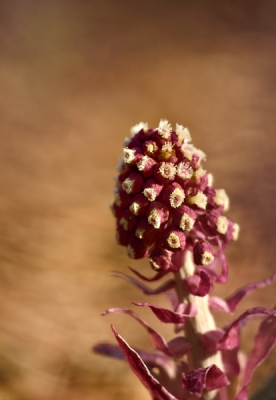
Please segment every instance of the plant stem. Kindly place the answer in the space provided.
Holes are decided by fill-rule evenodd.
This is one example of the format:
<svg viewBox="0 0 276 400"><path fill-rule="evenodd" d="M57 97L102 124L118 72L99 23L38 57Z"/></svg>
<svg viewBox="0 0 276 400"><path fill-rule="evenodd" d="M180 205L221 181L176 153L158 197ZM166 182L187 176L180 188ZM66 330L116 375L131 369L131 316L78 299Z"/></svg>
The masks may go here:
<svg viewBox="0 0 276 400"><path fill-rule="evenodd" d="M197 313L195 317L188 318L184 325L186 339L187 338L191 345L191 349L188 354L188 362L189 370L200 368L205 368L213 364L214 364L223 370L222 361L220 352L211 353L204 348L199 337L208 331L216 329L215 321L209 309L208 302L208 295L201 297L190 294L185 287L183 281L186 277L194 275L195 267L191 251L185 251L184 256L183 265L175 275L177 296L178 296L179 303L183 303L188 304L194 302L197 306ZM217 391L212 391L203 393L202 400L211 400L215 398Z"/></svg>

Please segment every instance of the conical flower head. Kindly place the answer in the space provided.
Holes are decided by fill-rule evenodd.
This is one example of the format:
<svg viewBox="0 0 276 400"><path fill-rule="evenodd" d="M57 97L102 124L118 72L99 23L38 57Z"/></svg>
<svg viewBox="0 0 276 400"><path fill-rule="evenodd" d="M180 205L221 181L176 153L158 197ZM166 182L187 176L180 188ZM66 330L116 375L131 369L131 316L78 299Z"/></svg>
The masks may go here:
<svg viewBox="0 0 276 400"><path fill-rule="evenodd" d="M133 247L135 237L135 258L149 257L155 250L161 251L166 249L176 253L184 250L186 246L197 247L193 254L198 254L197 248L203 239L205 246L218 246L219 242L224 246L237 236L233 234L233 224L222 213L229 208L229 200L224 189L213 189L211 175L202 167L206 155L190 143L191 137L188 129L177 123L175 131L167 120L161 120L157 128L148 128L148 125L142 122L131 128L131 138L125 139L123 153L118 169L119 174L116 181L115 200L112 209L117 222L117 231L118 242L128 248L128 254L133 257L129 249Z"/></svg>

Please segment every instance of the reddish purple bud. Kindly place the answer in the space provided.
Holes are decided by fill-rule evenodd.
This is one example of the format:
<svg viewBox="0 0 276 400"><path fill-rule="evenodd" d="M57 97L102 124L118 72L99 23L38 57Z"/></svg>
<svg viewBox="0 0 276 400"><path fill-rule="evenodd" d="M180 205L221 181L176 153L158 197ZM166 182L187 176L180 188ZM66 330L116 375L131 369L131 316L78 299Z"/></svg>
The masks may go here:
<svg viewBox="0 0 276 400"><path fill-rule="evenodd" d="M118 182L122 183L127 177L128 176L130 172L133 167L131 165L124 162L123 163L123 159L121 159L120 163L117 169L118 169L119 174L117 180L118 178Z"/></svg>
<svg viewBox="0 0 276 400"><path fill-rule="evenodd" d="M125 147L123 150L123 161L128 164L136 164L143 155L140 147L129 149L131 148Z"/></svg>
<svg viewBox="0 0 276 400"><path fill-rule="evenodd" d="M123 246L127 246L129 239L130 235L129 231L126 231L122 226L118 225L116 231L116 239L117 243Z"/></svg>
<svg viewBox="0 0 276 400"><path fill-rule="evenodd" d="M173 180L175 180L174 179L176 172L176 168L174 164L169 162L160 162L162 163L157 163L154 167L154 172L153 170L154 176L158 182L162 184L166 184Z"/></svg>
<svg viewBox="0 0 276 400"><path fill-rule="evenodd" d="M126 193L123 189L120 188L119 190L115 191L115 204L120 207L125 207L129 205L132 199L130 195Z"/></svg>
<svg viewBox="0 0 276 400"><path fill-rule="evenodd" d="M146 155L144 155L137 163L137 167L140 172L146 177L150 177L151 176L153 172L153 168L156 164L156 161Z"/></svg>
<svg viewBox="0 0 276 400"><path fill-rule="evenodd" d="M154 227L150 224L148 222L146 218L143 218L138 221L135 231L135 235L138 239L143 240L145 244L149 247L150 246L155 242L157 238L156 235L156 231Z"/></svg>
<svg viewBox="0 0 276 400"><path fill-rule="evenodd" d="M184 190L182 188L178 183L175 182L165 187L162 193L162 200L167 206L172 208L176 208L180 207L184 200L185 196Z"/></svg>
<svg viewBox="0 0 276 400"><path fill-rule="evenodd" d="M183 250L185 249L186 241L186 237L184 233L184 232L179 229L175 228L169 228L164 231L163 235L164 245L167 249L174 252L175 251Z"/></svg>
<svg viewBox="0 0 276 400"><path fill-rule="evenodd" d="M127 231L131 231L134 229L137 222L137 217L128 209L126 209L122 214L121 219L120 217L119 224Z"/></svg>
<svg viewBox="0 0 276 400"><path fill-rule="evenodd" d="M143 184L143 179L141 175L141 174L134 172L135 173L131 173L123 182L122 185L122 189L128 194L134 194L139 192L140 191L141 191Z"/></svg>
<svg viewBox="0 0 276 400"><path fill-rule="evenodd" d="M212 263L213 262L215 253L213 248L207 241L201 240L199 240L195 243L193 251L194 257L194 261L196 265L208 265Z"/></svg>
<svg viewBox="0 0 276 400"><path fill-rule="evenodd" d="M218 209L214 209L209 212L206 213L201 219L202 225L207 233L210 235L214 236L218 234L224 235L227 233L229 226L228 218L224 216L222 216L220 210Z"/></svg>
<svg viewBox="0 0 276 400"><path fill-rule="evenodd" d="M205 271L200 271L200 274L187 277L184 281L185 285L190 293L196 296L198 296L202 297L209 293L211 289L211 284L210 279L208 275Z"/></svg>
<svg viewBox="0 0 276 400"><path fill-rule="evenodd" d="M229 382L225 374L214 364L206 368L199 368L185 374L183 374L183 388L198 397L201 397L204 389L208 391L214 390L229 385Z"/></svg>
<svg viewBox="0 0 276 400"><path fill-rule="evenodd" d="M139 259L147 257L148 253L147 251L147 247L143 241L139 239L134 235L132 235L128 242L127 251L128 254L130 258L135 259Z"/></svg>
<svg viewBox="0 0 276 400"><path fill-rule="evenodd" d="M135 215L137 216L141 216L145 214L146 211L149 204L148 200L147 200L143 194L138 194L133 198L129 207L130 211Z"/></svg>
<svg viewBox="0 0 276 400"><path fill-rule="evenodd" d="M151 203L147 210L146 216L148 221L155 229L159 229L162 224L168 220L169 214L168 210L167 209L162 203L156 201L152 203Z"/></svg>
<svg viewBox="0 0 276 400"><path fill-rule="evenodd" d="M223 240L226 244L233 240L235 241L238 239L240 228L238 224L233 222L230 218L226 217L227 218L228 226L227 230L224 237L223 236Z"/></svg>
<svg viewBox="0 0 276 400"><path fill-rule="evenodd" d="M204 191L208 184L208 176L207 172L200 167L194 173L192 179L192 183L193 181L196 185L199 190Z"/></svg>
<svg viewBox="0 0 276 400"><path fill-rule="evenodd" d="M181 228L183 230L188 232L189 231L193 228L197 216L194 210L193 210L189 207L183 204L181 206L174 211L172 223L177 226Z"/></svg>
<svg viewBox="0 0 276 400"><path fill-rule="evenodd" d="M115 218L120 219L124 210L120 207L118 206L114 203L110 205L110 209L112 213Z"/></svg>
<svg viewBox="0 0 276 400"><path fill-rule="evenodd" d="M166 270L170 269L171 265L171 262L172 252L162 248L157 248L150 254L150 258L149 260L151 265L153 269L157 271L162 270Z"/></svg>
<svg viewBox="0 0 276 400"><path fill-rule="evenodd" d="M143 192L144 196L150 201L155 201L161 192L163 188L163 185L159 184L155 179L149 179L144 183L143 190L144 188Z"/></svg>
<svg viewBox="0 0 276 400"><path fill-rule="evenodd" d="M196 209L205 210L207 205L207 197L202 191L195 188L189 188L188 192L187 193L186 201L189 205L191 207Z"/></svg>

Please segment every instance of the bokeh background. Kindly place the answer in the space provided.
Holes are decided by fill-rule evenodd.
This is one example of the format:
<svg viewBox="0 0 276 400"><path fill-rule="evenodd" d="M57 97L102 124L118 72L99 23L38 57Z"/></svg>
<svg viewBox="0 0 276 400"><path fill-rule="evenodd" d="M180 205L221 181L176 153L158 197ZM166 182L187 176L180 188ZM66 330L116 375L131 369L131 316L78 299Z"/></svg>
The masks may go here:
<svg viewBox="0 0 276 400"><path fill-rule="evenodd" d="M126 316L100 317L100 312L111 306L129 307L131 300L141 301L145 297L126 283L110 276L109 270L125 271L128 264L148 272L147 264L128 260L123 249L116 246L114 235L114 222L108 206L112 201L113 179L117 162L122 150L121 145L131 126L143 120L155 127L162 117L189 127L195 145L208 154L206 168L214 174L216 187L225 187L231 199L230 216L241 225L241 239L228 250L230 269L229 284L216 289L216 293L226 297L238 286L267 277L275 267L275 243L276 63L276 2L272 0L225 1L147 0L0 0L0 96L1 173L0 362L0 400L58 400L149 399L148 395L125 364L92 354L92 345L101 340L113 340L110 328L111 321L132 345L150 347L145 332ZM268 287L249 296L237 310L237 314L252 306L274 307L276 288ZM251 393L262 387L276 367L275 351L255 375ZM244 351L250 351L255 326L253 321L245 331L243 341ZM139 313L168 338L171 330L154 320L148 311ZM226 321L223 315L216 314L220 325ZM163 299L152 299L160 305Z"/></svg>

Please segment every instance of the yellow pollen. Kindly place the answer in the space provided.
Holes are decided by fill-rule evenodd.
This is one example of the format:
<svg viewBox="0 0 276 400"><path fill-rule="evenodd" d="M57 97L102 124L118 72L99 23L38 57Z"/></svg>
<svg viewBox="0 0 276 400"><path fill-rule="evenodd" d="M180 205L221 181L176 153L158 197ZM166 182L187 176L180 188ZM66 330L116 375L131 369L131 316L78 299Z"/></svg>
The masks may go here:
<svg viewBox="0 0 276 400"><path fill-rule="evenodd" d="M149 158L146 154L145 156L142 157L137 164L137 167L139 171L143 171L145 168Z"/></svg>
<svg viewBox="0 0 276 400"><path fill-rule="evenodd" d="M180 228L186 231L190 231L193 227L195 222L196 221L187 214L185 212L181 218L180 223Z"/></svg>
<svg viewBox="0 0 276 400"><path fill-rule="evenodd" d="M133 247L129 245L127 247L127 252L129 256L129 257L134 259L135 257L135 251Z"/></svg>
<svg viewBox="0 0 276 400"><path fill-rule="evenodd" d="M132 127L130 131L132 136L133 136L139 132L140 132L142 128L144 133L145 132L148 130L148 124L143 122L141 122Z"/></svg>
<svg viewBox="0 0 276 400"><path fill-rule="evenodd" d="M177 234L176 234L172 232L169 236L167 240L168 245L172 248L179 248L181 244L180 243L180 239Z"/></svg>
<svg viewBox="0 0 276 400"><path fill-rule="evenodd" d="M174 165L171 163L169 163L163 162L160 167L159 170L160 173L162 177L166 178L170 180L174 179L175 173L176 173L176 169Z"/></svg>
<svg viewBox="0 0 276 400"><path fill-rule="evenodd" d="M195 182L199 182L197 181L207 172L204 169L200 168L199 169L195 171L193 177Z"/></svg>
<svg viewBox="0 0 276 400"><path fill-rule="evenodd" d="M214 260L214 256L209 252L207 251L203 253L202 256L202 265L209 265Z"/></svg>
<svg viewBox="0 0 276 400"><path fill-rule="evenodd" d="M123 218L121 218L119 222L120 224L121 225L122 225L125 230L128 230L129 222L127 219Z"/></svg>
<svg viewBox="0 0 276 400"><path fill-rule="evenodd" d="M140 239L142 239L145 232L145 229L139 228L137 228L135 232L135 236Z"/></svg>
<svg viewBox="0 0 276 400"><path fill-rule="evenodd" d="M158 271L160 268L160 266L151 259L149 260L151 265L154 270Z"/></svg>
<svg viewBox="0 0 276 400"><path fill-rule="evenodd" d="M180 163L179 163L177 167L177 171L176 173L179 178L184 179L190 179L192 175L192 168L186 163L182 162Z"/></svg>
<svg viewBox="0 0 276 400"><path fill-rule="evenodd" d="M207 205L207 196L202 192L198 192L195 196L191 196L187 197L187 202L188 200L189 204L194 204L198 207L205 210Z"/></svg>
<svg viewBox="0 0 276 400"><path fill-rule="evenodd" d="M216 194L214 198L214 200L215 204L219 206L223 206L224 210L224 211L228 211L229 207L229 198L224 189L216 189Z"/></svg>
<svg viewBox="0 0 276 400"><path fill-rule="evenodd" d="M129 194L132 193L134 184L134 180L129 179L131 178L126 178L122 184L122 187L125 192Z"/></svg>
<svg viewBox="0 0 276 400"><path fill-rule="evenodd" d="M168 144L163 145L161 149L160 156L161 159L165 161L166 160L172 155L176 155L175 154L173 147L171 143L166 143Z"/></svg>
<svg viewBox="0 0 276 400"><path fill-rule="evenodd" d="M172 130L171 126L168 122L167 120L160 120L160 122L158 128L158 132L163 139L168 139Z"/></svg>
<svg viewBox="0 0 276 400"><path fill-rule="evenodd" d="M130 205L130 210L133 214L138 215L138 214L140 207L139 203L135 202Z"/></svg>
<svg viewBox="0 0 276 400"><path fill-rule="evenodd" d="M150 201L154 201L156 199L157 195L156 191L152 188L146 188L148 189L144 189L143 193L146 198Z"/></svg>
<svg viewBox="0 0 276 400"><path fill-rule="evenodd" d="M227 232L228 226L228 221L226 217L224 216L219 216L217 222L217 230L219 233L224 234Z"/></svg>
<svg viewBox="0 0 276 400"><path fill-rule="evenodd" d="M233 240L237 241L235 240L237 240L239 235L240 227L236 222L233 226Z"/></svg>
<svg viewBox="0 0 276 400"><path fill-rule="evenodd" d="M179 188L176 188L170 195L170 201L171 207L176 208L180 206L183 203L185 195L183 190Z"/></svg>
<svg viewBox="0 0 276 400"><path fill-rule="evenodd" d="M130 149L126 147L126 148L123 149L123 161L126 163L132 163L132 162L135 158L135 150Z"/></svg>
<svg viewBox="0 0 276 400"><path fill-rule="evenodd" d="M154 151L154 147L152 143L148 143L146 146L146 151L149 153L153 153Z"/></svg>
<svg viewBox="0 0 276 400"><path fill-rule="evenodd" d="M148 216L148 221L155 229L159 229L161 224L161 217L156 209L153 209L150 213L149 218Z"/></svg>
<svg viewBox="0 0 276 400"><path fill-rule="evenodd" d="M185 140L187 142L189 142L191 139L190 133L188 129L183 127L182 125L176 124L176 133L178 137L178 142L179 144L183 142Z"/></svg>

